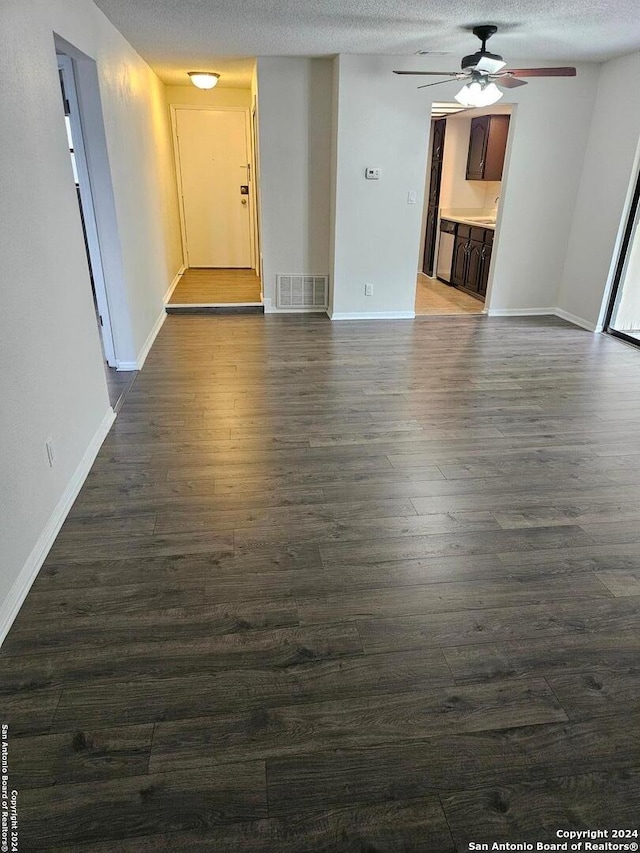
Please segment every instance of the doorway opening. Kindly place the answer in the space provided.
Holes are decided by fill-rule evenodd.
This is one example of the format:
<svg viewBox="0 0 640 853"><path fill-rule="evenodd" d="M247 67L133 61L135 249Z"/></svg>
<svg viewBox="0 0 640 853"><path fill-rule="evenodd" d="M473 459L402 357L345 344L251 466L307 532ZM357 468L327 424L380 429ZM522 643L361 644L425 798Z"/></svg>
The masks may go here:
<svg viewBox="0 0 640 853"><path fill-rule="evenodd" d="M166 305L169 313L216 312L264 313L260 269L260 243L258 205L255 113L249 105L233 105L171 104L177 182L179 193L184 265L185 269Z"/></svg>
<svg viewBox="0 0 640 853"><path fill-rule="evenodd" d="M427 156L428 162L419 268L417 276L415 307L416 315L484 314L490 276L496 226L503 189L503 169L508 138L511 107L495 106L489 109L467 109L456 103L437 103L432 104L431 129Z"/></svg>
<svg viewBox="0 0 640 853"><path fill-rule="evenodd" d="M607 332L639 347L640 345L640 179L640 172L637 178L630 209L622 241L620 254L615 271L612 291L606 313L604 327Z"/></svg>
<svg viewBox="0 0 640 853"><path fill-rule="evenodd" d="M73 57L58 52L57 60L67 138L74 179L97 326L100 340L110 403L116 412L121 406L125 395L132 383L137 371L118 371L109 301L106 284L92 188L87 157L87 149L76 83L76 70Z"/></svg>

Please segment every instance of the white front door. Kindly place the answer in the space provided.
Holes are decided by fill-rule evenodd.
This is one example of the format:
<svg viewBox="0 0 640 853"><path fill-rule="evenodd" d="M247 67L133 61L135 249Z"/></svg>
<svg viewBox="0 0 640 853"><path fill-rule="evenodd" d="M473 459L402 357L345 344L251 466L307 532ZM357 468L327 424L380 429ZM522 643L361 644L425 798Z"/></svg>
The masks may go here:
<svg viewBox="0 0 640 853"><path fill-rule="evenodd" d="M251 268L250 207L249 196L241 191L243 187L249 187L246 127L246 115L244 111L186 109L176 108L176 116L186 251L189 267Z"/></svg>

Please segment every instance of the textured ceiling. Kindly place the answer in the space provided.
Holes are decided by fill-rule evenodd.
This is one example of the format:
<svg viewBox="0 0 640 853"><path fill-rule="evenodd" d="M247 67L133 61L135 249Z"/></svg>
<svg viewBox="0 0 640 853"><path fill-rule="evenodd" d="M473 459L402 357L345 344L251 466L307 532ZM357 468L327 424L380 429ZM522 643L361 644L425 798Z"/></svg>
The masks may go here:
<svg viewBox="0 0 640 853"><path fill-rule="evenodd" d="M450 53L457 66L460 55L473 52L479 44L467 29L475 23L496 23L501 28L490 44L492 51L519 59L561 61L599 61L640 49L640 0L512 0L508 3L489 0L395 0L269 0L96 0L98 6L167 83L183 82L181 75L195 67L222 67L219 57L246 57L276 55L319 56L341 53L410 55L419 50ZM232 85L247 85L251 70L247 63Z"/></svg>

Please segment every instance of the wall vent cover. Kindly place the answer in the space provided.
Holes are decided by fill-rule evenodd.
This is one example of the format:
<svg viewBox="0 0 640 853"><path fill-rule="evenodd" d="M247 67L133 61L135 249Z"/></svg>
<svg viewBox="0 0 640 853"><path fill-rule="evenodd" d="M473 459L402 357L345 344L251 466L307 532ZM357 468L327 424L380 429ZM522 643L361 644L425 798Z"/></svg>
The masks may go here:
<svg viewBox="0 0 640 853"><path fill-rule="evenodd" d="M277 278L277 292L276 307L284 309L302 309L325 310L328 306L328 276L287 275L279 274Z"/></svg>

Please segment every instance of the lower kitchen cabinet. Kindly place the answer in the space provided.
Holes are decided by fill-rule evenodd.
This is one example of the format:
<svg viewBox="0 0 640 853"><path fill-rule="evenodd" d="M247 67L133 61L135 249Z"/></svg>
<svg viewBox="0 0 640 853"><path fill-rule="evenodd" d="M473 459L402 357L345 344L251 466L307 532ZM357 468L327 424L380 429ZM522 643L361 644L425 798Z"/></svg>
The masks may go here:
<svg viewBox="0 0 640 853"><path fill-rule="evenodd" d="M486 294L494 233L492 229L478 228L459 224L454 245L451 280L451 284L483 300Z"/></svg>
<svg viewBox="0 0 640 853"><path fill-rule="evenodd" d="M450 283L458 287L463 287L465 283L466 272L468 264L467 255L468 234L464 235L463 230L470 231L466 226L458 225L455 239L452 259L451 276L451 281Z"/></svg>
<svg viewBox="0 0 640 853"><path fill-rule="evenodd" d="M491 232L490 243L486 242L482 245L481 260L481 265L478 283L478 294L484 299L486 296L492 252L493 232Z"/></svg>

